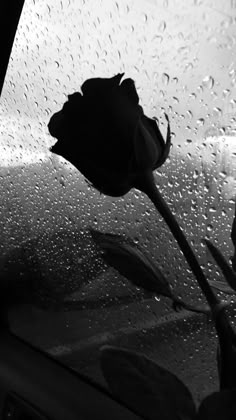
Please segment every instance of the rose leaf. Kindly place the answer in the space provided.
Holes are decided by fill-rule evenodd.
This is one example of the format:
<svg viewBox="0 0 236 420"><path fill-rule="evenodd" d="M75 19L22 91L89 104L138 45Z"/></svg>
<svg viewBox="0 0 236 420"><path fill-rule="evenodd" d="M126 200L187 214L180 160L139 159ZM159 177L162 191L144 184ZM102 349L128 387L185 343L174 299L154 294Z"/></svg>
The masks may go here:
<svg viewBox="0 0 236 420"><path fill-rule="evenodd" d="M113 394L121 401L138 414L149 420L159 419L166 420L176 420L183 419L187 420L194 419L196 414L195 405L191 393L181 380L176 376L153 361L145 356L132 351L112 346L103 346L101 349L101 366L103 374Z"/></svg>
<svg viewBox="0 0 236 420"><path fill-rule="evenodd" d="M236 274L229 265L228 263L219 249L208 240L205 240L208 249L220 268L227 282L231 288L235 291L236 291Z"/></svg>
<svg viewBox="0 0 236 420"><path fill-rule="evenodd" d="M236 420L236 388L232 388L218 392L215 392L208 396L201 402L196 419L197 420Z"/></svg>

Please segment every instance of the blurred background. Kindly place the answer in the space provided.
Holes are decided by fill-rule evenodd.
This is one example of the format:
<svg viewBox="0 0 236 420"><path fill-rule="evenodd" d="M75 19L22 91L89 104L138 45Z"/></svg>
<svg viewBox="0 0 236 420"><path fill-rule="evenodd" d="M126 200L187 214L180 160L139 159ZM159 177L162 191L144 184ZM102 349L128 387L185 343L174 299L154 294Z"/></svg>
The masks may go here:
<svg viewBox="0 0 236 420"><path fill-rule="evenodd" d="M129 235L148 253L164 272L178 295L193 304L204 301L195 280L169 231L146 197L135 189L119 199L101 195L87 184L81 174L69 162L49 151L55 141L48 133L47 125L53 113L60 110L68 95L79 90L85 80L92 77L110 77L121 72L134 79L145 114L157 119L164 137L166 132L165 112L169 115L172 133L172 146L169 159L154 175L159 188L185 232L209 279L222 279L202 241L206 236L217 244L229 260L233 252L230 233L234 215L236 184L236 2L232 0L118 0L26 0L17 32L0 103L0 275L9 304L10 325L16 333L73 367L103 382L98 362L100 344L114 343L144 352L175 373L190 387L197 401L218 387L215 359L215 331L210 319L183 311L175 315L168 300L164 298L146 299L142 292L102 263L88 232L89 226L103 231ZM60 307L65 302L66 311Z"/></svg>

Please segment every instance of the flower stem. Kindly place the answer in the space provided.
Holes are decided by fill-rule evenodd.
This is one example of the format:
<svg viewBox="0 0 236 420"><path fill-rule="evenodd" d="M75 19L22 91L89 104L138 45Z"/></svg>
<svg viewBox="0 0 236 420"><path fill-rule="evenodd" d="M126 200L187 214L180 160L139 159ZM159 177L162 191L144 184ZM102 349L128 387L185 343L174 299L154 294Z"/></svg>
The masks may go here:
<svg viewBox="0 0 236 420"><path fill-rule="evenodd" d="M220 352L218 354L218 369L220 380L220 389L236 387L236 381L235 377L236 373L236 334L229 321L226 312L226 305L215 295L208 282L198 262L196 257L170 209L158 190L155 183L153 173L149 171L136 179L134 187L145 193L150 199L167 224L176 240L196 278L201 289L204 294L211 309L211 311L214 321L216 330L218 335Z"/></svg>
<svg viewBox="0 0 236 420"><path fill-rule="evenodd" d="M146 194L153 203L158 211L164 219L171 231L184 255L189 265L197 280L200 287L206 298L209 305L212 309L218 305L220 301L214 293L206 279L204 274L198 262L196 257L189 244L184 234L174 216L169 208L167 204L161 195L156 186L153 174L150 170L136 179L135 187Z"/></svg>

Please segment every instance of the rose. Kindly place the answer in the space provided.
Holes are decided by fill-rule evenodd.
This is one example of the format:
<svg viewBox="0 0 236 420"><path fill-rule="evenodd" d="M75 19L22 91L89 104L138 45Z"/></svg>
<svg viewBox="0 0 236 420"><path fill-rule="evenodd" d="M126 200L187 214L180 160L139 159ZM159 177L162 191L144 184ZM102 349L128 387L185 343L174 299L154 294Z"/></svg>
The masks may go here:
<svg viewBox="0 0 236 420"><path fill-rule="evenodd" d="M51 117L48 127L51 134L59 140L53 147L53 151L63 156L78 168L93 186L105 194L118 197L126 194L132 188L137 188L148 196L164 219L172 232L197 279L200 286L211 308L219 304L218 299L213 292L186 238L170 210L158 190L152 172L164 163L169 153L171 136L168 118L167 138L165 142L155 120L144 115L143 109L139 104L139 98L133 80L129 79L121 80L124 74L119 74L110 78L96 78L85 81L81 88L82 94L77 92L69 96L62 109Z"/></svg>
<svg viewBox="0 0 236 420"><path fill-rule="evenodd" d="M142 108L139 104L139 98L133 80L129 78L121 81L124 73L110 78L93 78L84 82L81 88L82 94L77 92L69 96L61 111L54 114L51 118L48 125L50 134L60 140L53 146L52 151L62 156L68 160L87 178L90 183L102 193L112 196L122 196L135 186L135 179L147 170L154 170L163 164L168 155L170 147L170 128L168 123L167 141L165 142L155 120L145 116Z"/></svg>
<svg viewBox="0 0 236 420"><path fill-rule="evenodd" d="M77 92L69 96L62 109L51 117L48 127L51 134L59 140L53 148L53 152L60 154L77 167L95 188L107 195L119 197L126 194L132 188L138 189L146 194L153 203L168 225L178 243L204 294L211 308L219 303L206 279L204 274L184 234L170 209L158 190L154 180L153 171L163 164L169 154L171 136L168 116L167 138L165 142L155 120L145 116L142 108L139 104L139 98L133 80L129 79L121 80L124 74L118 74L111 78L96 78L85 81L81 88L82 94Z"/></svg>
<svg viewBox="0 0 236 420"><path fill-rule="evenodd" d="M139 99L132 79L126 79L121 83L123 74L119 74L109 79L88 79L81 87L82 94L78 93L71 94L61 110L53 115L48 125L50 134L59 140L53 151L63 156L78 168L84 175L99 191L112 196L119 196L124 195L133 187L145 193L153 203L168 225L178 243L206 298L212 312L219 340L219 348L218 361L221 389L235 387L236 357L236 335L226 315L224 306L211 288L194 253L177 221L159 191L154 180L153 171L163 163L168 155L170 144L170 128L168 119L167 139L165 143L155 120L145 116L142 108L139 104ZM124 273L129 274L127 270L128 264L126 258L141 257L136 253L125 250L125 261L118 248L118 267ZM231 238L234 242L234 228ZM151 274L149 265L147 269Z"/></svg>

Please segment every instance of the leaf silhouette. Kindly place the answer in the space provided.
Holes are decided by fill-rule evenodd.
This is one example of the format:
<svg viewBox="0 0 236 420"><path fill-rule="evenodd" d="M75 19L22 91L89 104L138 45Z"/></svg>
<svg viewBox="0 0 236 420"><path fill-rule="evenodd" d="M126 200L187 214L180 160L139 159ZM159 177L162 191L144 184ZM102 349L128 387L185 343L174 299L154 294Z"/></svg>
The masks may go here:
<svg viewBox="0 0 236 420"><path fill-rule="evenodd" d="M208 240L205 239L205 242L211 254L217 263L230 287L235 291L236 291L236 274L229 265L225 258L219 249Z"/></svg>
<svg viewBox="0 0 236 420"><path fill-rule="evenodd" d="M101 349L101 367L105 378L111 390L116 397L140 415L149 420L178 420L182 419L189 420L195 418L196 411L192 395L188 389L178 377L173 374L145 356L132 351L112 346L103 346Z"/></svg>
<svg viewBox="0 0 236 420"><path fill-rule="evenodd" d="M234 389L225 390L218 392L216 392L206 397L200 404L196 420L236 420L236 388L232 388Z"/></svg>
<svg viewBox="0 0 236 420"><path fill-rule="evenodd" d="M102 252L102 257L105 262L116 270L130 281L134 285L150 293L150 298L154 295L161 295L172 299L173 303L173 309L176 310L185 309L193 312L202 313L209 313L210 310L208 306L204 305L196 306L187 304L181 299L174 295L171 289L168 281L162 272L158 267L133 241L131 238L115 234L103 233L93 229L89 230L95 242L100 248Z"/></svg>
<svg viewBox="0 0 236 420"><path fill-rule="evenodd" d="M232 266L234 271L236 271L236 206L235 208L235 213L232 225L231 234L231 238L234 248L234 254L232 258Z"/></svg>
<svg viewBox="0 0 236 420"><path fill-rule="evenodd" d="M217 290L221 291L230 295L235 295L235 291L225 282L224 281L212 280L208 280L208 281L211 286Z"/></svg>
<svg viewBox="0 0 236 420"><path fill-rule="evenodd" d="M161 271L145 253L129 238L119 235L107 233L102 233L96 230L90 229L91 234L94 240L101 249L102 251L102 257L106 263L117 270L122 275L132 282L135 286L140 287L150 292L150 296L154 294L166 296L172 299L173 295L169 283Z"/></svg>

